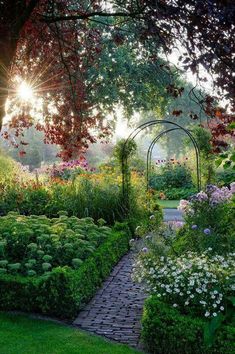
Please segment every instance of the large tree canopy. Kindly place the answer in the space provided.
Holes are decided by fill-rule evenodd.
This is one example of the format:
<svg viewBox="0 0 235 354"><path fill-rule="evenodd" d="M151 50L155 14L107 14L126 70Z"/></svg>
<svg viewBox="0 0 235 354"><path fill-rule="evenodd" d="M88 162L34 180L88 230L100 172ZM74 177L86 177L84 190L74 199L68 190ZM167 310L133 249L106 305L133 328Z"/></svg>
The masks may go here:
<svg viewBox="0 0 235 354"><path fill-rule="evenodd" d="M160 52L170 53L179 43L182 54L180 58L185 68L189 68L200 76L201 66L212 75L214 84L220 95L230 101L230 108L234 108L234 79L235 27L233 22L235 17L235 5L233 1L163 0L146 1L142 0L128 1L117 0L111 1L34 0L24 1L13 0L7 1L1 0L0 5L0 113L1 120L5 113L4 109L6 97L14 92L15 78L20 77L31 83L37 93L43 93L42 107L44 122L39 121L37 128L45 130L47 140L64 146L63 158L69 158L74 150L81 149L94 140L94 127L98 127L101 137L109 133L108 127L103 124L102 108L110 106L111 97L115 103L121 99L129 107L139 107L147 100L147 96L156 101L153 88L159 84L161 93L163 82L169 94L177 97L182 91L176 87L171 75L171 68L158 59ZM222 125L231 123L232 118L213 107L213 99L208 97L204 100L198 99L199 103L208 113L220 119ZM26 103L12 120L11 125L19 133L21 126L26 127L32 124L29 109ZM120 67L110 66L111 61L116 62L122 50L126 52L127 63L120 61L123 74L119 72ZM110 53L110 60L107 66L104 61ZM133 82L128 81L132 72ZM142 95L136 95L141 89ZM157 74L160 70L164 75Z"/></svg>

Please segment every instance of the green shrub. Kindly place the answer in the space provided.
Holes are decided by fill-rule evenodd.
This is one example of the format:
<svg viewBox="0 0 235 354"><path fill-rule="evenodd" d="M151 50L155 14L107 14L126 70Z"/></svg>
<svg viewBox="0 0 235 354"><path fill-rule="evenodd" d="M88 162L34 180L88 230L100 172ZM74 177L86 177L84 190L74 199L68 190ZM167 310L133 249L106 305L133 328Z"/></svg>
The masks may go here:
<svg viewBox="0 0 235 354"><path fill-rule="evenodd" d="M33 275L32 270L39 275L45 272L51 271L54 267L66 265L72 267L76 264L77 269L79 261L74 262L73 259L80 259L80 264L92 254L111 234L111 229L105 226L97 226L91 218L78 219L77 217L69 217L61 213L59 218L48 219L46 216L24 216L11 213L8 215L0 218L0 261L7 262L4 268L10 273L30 274Z"/></svg>
<svg viewBox="0 0 235 354"><path fill-rule="evenodd" d="M159 354L210 354L214 353L221 354L233 354L235 351L235 327L223 325L217 332L214 343L209 347L204 344L204 329L207 322L199 318L193 318L189 316L181 315L178 310L174 309L163 303L153 296L145 302L144 312L142 322L143 327L142 332L142 338L146 346L150 353Z"/></svg>
<svg viewBox="0 0 235 354"><path fill-rule="evenodd" d="M220 186L229 186L230 184L230 183L234 182L235 178L235 174L234 169L230 168L229 169L225 169L220 171L216 173L216 184L218 184Z"/></svg>
<svg viewBox="0 0 235 354"><path fill-rule="evenodd" d="M197 189L193 187L189 188L171 188L164 190L164 193L166 197L166 199L171 200L187 199L193 195L197 192Z"/></svg>
<svg viewBox="0 0 235 354"><path fill-rule="evenodd" d="M162 167L158 173L153 173L151 174L149 183L150 187L159 191L161 190L163 191L168 190L171 188L192 188L193 186L191 174L189 169L185 166L180 165L182 166L177 165L167 164L166 166Z"/></svg>
<svg viewBox="0 0 235 354"><path fill-rule="evenodd" d="M91 299L102 282L109 274L113 267L128 250L129 246L129 237L126 233L120 232L113 232L107 241L101 245L98 249L83 262L79 268L74 270L69 267L59 267L55 268L50 272L40 276L35 277L6 274L0 274L0 310L18 310L32 312L37 312L62 318L74 318L82 307L85 304Z"/></svg>

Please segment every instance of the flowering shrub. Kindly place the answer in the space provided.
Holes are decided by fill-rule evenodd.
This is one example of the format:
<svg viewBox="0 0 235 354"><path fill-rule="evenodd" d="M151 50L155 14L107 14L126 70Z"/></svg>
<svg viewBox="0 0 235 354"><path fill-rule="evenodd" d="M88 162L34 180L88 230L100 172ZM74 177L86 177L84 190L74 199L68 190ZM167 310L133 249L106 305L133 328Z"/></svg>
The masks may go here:
<svg viewBox="0 0 235 354"><path fill-rule="evenodd" d="M234 182L230 184L230 188L226 187L224 187L220 188L214 185L207 185L205 193L203 190L190 198L190 201L185 200L181 200L178 209L190 214L190 213L194 213L194 209L198 206L201 207L201 203L205 203L210 207L215 207L220 204L226 203L232 199L233 194L235 194L235 182Z"/></svg>
<svg viewBox="0 0 235 354"><path fill-rule="evenodd" d="M57 217L60 210L66 210L69 216L74 215L81 218L89 216L96 220L102 218L106 220L108 224L113 224L117 221L122 221L126 216L123 206L121 183L123 177L113 169L107 166L102 168L99 172L84 171L72 179L62 179L57 177L46 179L39 176L39 179L35 179L20 180L21 173L18 179L14 179L14 183L8 184L3 183L3 187L1 190L1 173L0 176L0 215L5 215L11 211L16 211L21 214L28 215L32 214L37 215L45 215L49 217ZM144 219L147 208L143 178L138 173L132 172L132 187L130 199L131 205L131 221L134 229L136 226L136 220ZM143 199L145 203L143 206Z"/></svg>
<svg viewBox="0 0 235 354"><path fill-rule="evenodd" d="M134 279L139 282L143 282L151 294L156 294L162 300L170 304L174 307L179 307L182 313L193 313L200 316L211 317L215 317L220 313L224 313L226 306L227 297L235 290L235 281L232 277L234 269L235 253L229 253L226 257L210 255L210 249L200 255L192 252L188 252L178 257L164 256L157 258L152 255L147 256L142 253L141 257L137 261L134 266Z"/></svg>
<svg viewBox="0 0 235 354"><path fill-rule="evenodd" d="M185 224L184 228L179 231L177 248L179 252L190 250L201 252L209 247L212 247L214 253L221 253L233 251L235 244L235 219L234 188L235 183L231 183L230 188L226 187L219 188L213 185L207 185L205 192L201 192L192 197L189 201L183 200L180 201L179 209L184 212Z"/></svg>
<svg viewBox="0 0 235 354"><path fill-rule="evenodd" d="M45 172L49 175L49 177L53 179L57 179L59 178L63 180L68 180L76 178L79 175L86 172L92 172L96 170L93 168L89 168L88 163L85 159L80 159L78 160L73 160L68 162L64 162L59 164L54 164L53 166L46 168Z"/></svg>

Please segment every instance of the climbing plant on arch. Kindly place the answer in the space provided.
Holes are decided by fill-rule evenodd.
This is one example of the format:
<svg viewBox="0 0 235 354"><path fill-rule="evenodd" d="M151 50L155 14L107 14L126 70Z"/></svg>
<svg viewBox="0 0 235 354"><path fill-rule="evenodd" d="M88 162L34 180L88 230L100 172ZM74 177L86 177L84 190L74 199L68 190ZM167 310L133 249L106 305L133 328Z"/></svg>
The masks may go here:
<svg viewBox="0 0 235 354"><path fill-rule="evenodd" d="M147 154L147 162L146 171L147 169L146 178L146 187L148 192L149 186L149 171L151 167L151 158L153 149L158 140L164 135L176 130L180 130L188 136L193 145L195 153L196 161L197 188L199 192L201 188L201 182L200 159L200 152L199 147L196 140L192 134L189 130L176 123L166 120L153 120L148 122L147 122L140 125L132 131L128 137L123 145L122 150L121 156L122 178L122 187L123 201L123 205L127 214L128 214L130 207L130 199L129 201L131 182L131 176L129 172L129 160L133 150L131 147L135 145L133 143L138 134L147 128L152 127L156 125L161 125L168 124L169 128L159 133L152 141L149 146Z"/></svg>

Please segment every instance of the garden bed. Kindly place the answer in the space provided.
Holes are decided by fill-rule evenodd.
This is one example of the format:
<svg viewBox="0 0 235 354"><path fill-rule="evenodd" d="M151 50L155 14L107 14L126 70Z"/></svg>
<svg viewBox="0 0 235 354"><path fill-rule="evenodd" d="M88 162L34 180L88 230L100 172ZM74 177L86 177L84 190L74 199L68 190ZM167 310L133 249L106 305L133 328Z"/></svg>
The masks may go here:
<svg viewBox="0 0 235 354"><path fill-rule="evenodd" d="M146 300L142 322L143 327L142 334L142 338L146 346L151 353L162 354L174 353L177 354L199 354L206 353L231 354L235 352L235 328L231 326L222 325L216 334L212 346L206 346L204 340L204 329L206 325L206 321L201 318L197 318L182 314L176 309L158 300L157 296L153 296Z"/></svg>
<svg viewBox="0 0 235 354"><path fill-rule="evenodd" d="M189 201L181 200L180 207L184 212L184 224L176 222L162 225L145 237L133 268L133 279L144 286L150 297L146 302L144 310L142 336L147 347L151 353L166 354L170 353L189 354L193 353L200 354L207 353L230 354L235 353L235 319L234 315L235 297L234 270L235 254L234 250L235 242L234 226L235 214L235 182L228 187L219 188L213 185L208 185L205 190L198 193Z"/></svg>
<svg viewBox="0 0 235 354"><path fill-rule="evenodd" d="M129 237L128 232L116 231L101 226L97 226L89 219L68 218L64 215L60 218L51 220L44 217L23 217L18 215L10 215L0 220L2 253L1 258L2 262L0 278L0 310L19 310L29 312L37 312L57 317L70 319L75 317L80 308L91 299L102 282L122 256L129 250ZM44 229L39 231L36 220L44 218ZM73 224L83 224L83 228L79 227L79 234L73 230ZM5 221L5 226L11 222L11 229L4 233L2 229ZM62 231L64 223L70 224L70 229L66 228ZM14 222L17 218L20 224L18 230ZM13 235L15 248L10 248ZM34 222L29 229L28 221L32 222L34 218ZM60 243L57 249L53 242ZM61 256L64 262L58 265ZM51 227L55 233L57 227L57 233L51 234ZM66 251L70 240L69 252ZM70 231L70 237L67 236ZM44 253L46 249L48 254Z"/></svg>

